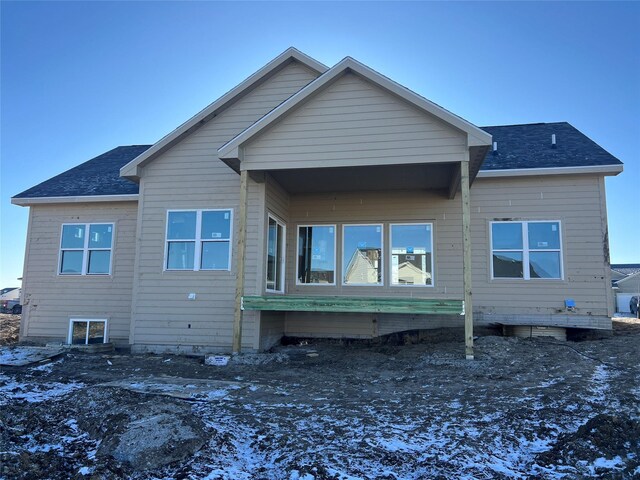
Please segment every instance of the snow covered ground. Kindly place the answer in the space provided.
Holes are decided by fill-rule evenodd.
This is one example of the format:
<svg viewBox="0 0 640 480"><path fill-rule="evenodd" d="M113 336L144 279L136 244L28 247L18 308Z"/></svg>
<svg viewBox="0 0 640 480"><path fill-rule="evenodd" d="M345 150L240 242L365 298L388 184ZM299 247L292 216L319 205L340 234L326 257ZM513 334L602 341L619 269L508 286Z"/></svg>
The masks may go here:
<svg viewBox="0 0 640 480"><path fill-rule="evenodd" d="M259 356L245 362L232 362L226 367L204 366L201 359L180 357L68 354L49 366L5 369L0 377L0 478L59 478L62 470L70 477L164 479L386 479L461 478L489 479L562 478L633 478L640 475L640 362L638 348L640 328L607 339L573 342L483 336L477 343L477 361L464 361L460 341L442 341L402 347L323 344L282 347L276 354ZM203 431L202 446L171 463L140 470L106 455L106 445L133 422L128 412L134 412L137 423L159 414L145 409L160 402L186 410ZM181 445L172 446L179 456Z"/></svg>

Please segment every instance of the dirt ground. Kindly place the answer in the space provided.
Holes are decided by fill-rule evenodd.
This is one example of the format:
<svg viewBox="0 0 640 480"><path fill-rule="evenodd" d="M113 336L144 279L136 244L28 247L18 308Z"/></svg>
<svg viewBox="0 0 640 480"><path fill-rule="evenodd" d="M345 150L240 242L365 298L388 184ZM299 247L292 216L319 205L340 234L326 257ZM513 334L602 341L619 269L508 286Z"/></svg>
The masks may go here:
<svg viewBox="0 0 640 480"><path fill-rule="evenodd" d="M19 330L20 315L4 314L0 314L0 346L16 344L18 342Z"/></svg>
<svg viewBox="0 0 640 480"><path fill-rule="evenodd" d="M206 366L201 359L176 356L66 353L49 363L24 367L3 367L0 373L0 477L9 479L112 478L157 479L373 479L640 478L640 320L615 319L613 335L565 342L543 339L520 339L487 335L476 339L476 361L464 361L462 331L437 331L419 344L404 345L320 342L282 346L267 354L244 355L231 360L227 366Z"/></svg>

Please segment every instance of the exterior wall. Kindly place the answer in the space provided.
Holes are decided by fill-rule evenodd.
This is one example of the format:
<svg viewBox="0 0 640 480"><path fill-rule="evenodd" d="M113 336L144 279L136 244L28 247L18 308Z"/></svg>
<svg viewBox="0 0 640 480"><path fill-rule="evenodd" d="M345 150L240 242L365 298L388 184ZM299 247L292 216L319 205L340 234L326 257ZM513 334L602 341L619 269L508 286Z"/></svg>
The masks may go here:
<svg viewBox="0 0 640 480"><path fill-rule="evenodd" d="M466 135L441 121L421 111L380 88L353 74L347 74L337 80L244 147L242 169L271 169L327 167L461 161L466 158Z"/></svg>
<svg viewBox="0 0 640 480"><path fill-rule="evenodd" d="M606 221L603 225L602 198L604 194L602 178L594 175L573 176L557 176L499 179L477 179L471 191L473 259L473 284L474 310L488 317L493 314L504 315L522 314L527 315L565 314L564 300L570 298L576 301L576 312L570 315L593 317L609 317L611 306ZM532 280L504 279L494 280L490 279L490 220L561 220L564 272L564 280Z"/></svg>
<svg viewBox="0 0 640 480"><path fill-rule="evenodd" d="M471 190L472 217L473 299L476 326L495 323L593 328L610 328L608 259L606 253L606 221L603 226L601 197L604 193L600 176L560 176L501 179L477 179ZM287 294L307 295L386 296L418 296L428 298L462 298L461 223L460 196L450 201L437 194L423 191L341 193L291 196L287 246ZM520 220L561 220L564 280L491 280L490 275L490 221L507 219ZM433 316L322 314L290 312L286 314L285 334L292 336L370 337L408 329L435 328L450 325L460 326L462 317ZM391 287L388 256L389 223L427 221L434 223L435 287ZM385 234L385 285L369 287L340 286L342 223L373 223L384 222ZM296 285L296 247L297 224L337 224L337 286ZM564 306L565 298L575 299L576 312L567 312Z"/></svg>
<svg viewBox="0 0 640 480"><path fill-rule="evenodd" d="M234 239L238 238L239 175L217 159L217 149L223 144L315 78L317 74L295 61L276 74L168 151L143 168L141 183L137 263L134 289L135 297L131 338L134 351L150 351L173 350L168 346L177 345L181 352L229 351L231 347L234 309L236 256L237 246L232 246L231 271L163 271L167 209L183 209L232 208L234 215ZM245 288L247 294L261 293L264 274L262 240L265 227L264 184L249 179L248 213ZM245 311L242 344L245 350L259 349L259 313ZM187 300L188 293L197 293L196 301Z"/></svg>
<svg viewBox="0 0 640 480"><path fill-rule="evenodd" d="M109 203L44 205L31 206L23 286L23 315L21 329L21 341L58 341L66 343L70 318L107 319L109 340L117 344L127 344L129 339L137 209L137 202L115 202ZM112 247L112 275L72 275L62 276L58 274L61 229L63 223L102 223L115 223L115 235Z"/></svg>
<svg viewBox="0 0 640 480"><path fill-rule="evenodd" d="M303 295L384 296L409 296L427 298L462 298L462 222L461 203L459 197L452 201L438 193L426 191L392 191L380 192L336 193L291 196L287 248L287 293ZM411 222L431 222L433 226L435 269L434 274L434 287L390 286L389 241L389 223L407 223ZM341 256L342 224L384 223L384 286L365 286L341 285L342 260ZM336 224L337 261L336 270L337 285L296 285L297 225L322 224Z"/></svg>

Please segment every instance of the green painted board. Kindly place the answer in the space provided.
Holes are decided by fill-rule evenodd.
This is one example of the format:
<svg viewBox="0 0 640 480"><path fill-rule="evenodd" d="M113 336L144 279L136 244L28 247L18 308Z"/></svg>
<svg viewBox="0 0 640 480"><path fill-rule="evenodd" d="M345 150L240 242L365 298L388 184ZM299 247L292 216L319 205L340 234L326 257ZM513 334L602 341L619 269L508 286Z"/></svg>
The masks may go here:
<svg viewBox="0 0 640 480"><path fill-rule="evenodd" d="M346 313L393 313L416 314L463 314L463 300L444 300L389 297L391 298L327 296L243 296L242 301L242 309L247 310L277 311L341 312Z"/></svg>

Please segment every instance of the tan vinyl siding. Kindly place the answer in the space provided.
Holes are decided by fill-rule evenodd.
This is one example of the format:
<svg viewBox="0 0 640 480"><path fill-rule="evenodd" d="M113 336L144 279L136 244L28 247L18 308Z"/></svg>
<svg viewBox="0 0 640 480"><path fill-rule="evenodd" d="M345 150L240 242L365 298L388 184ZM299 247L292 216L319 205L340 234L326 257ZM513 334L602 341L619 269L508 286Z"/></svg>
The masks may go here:
<svg viewBox="0 0 640 480"><path fill-rule="evenodd" d="M422 315L366 314L318 314L303 312L286 312L286 326L285 335L295 337L338 338L342 337L367 339L402 331L453 327L463 327L464 316L440 315L434 315L426 316Z"/></svg>
<svg viewBox="0 0 640 480"><path fill-rule="evenodd" d="M376 86L353 74L346 74L327 87L244 147L244 153L241 169L275 169L350 166L461 161L466 157L466 136L461 132Z"/></svg>
<svg viewBox="0 0 640 480"><path fill-rule="evenodd" d="M472 187L473 299L478 325L492 323L492 314L495 321L539 325L574 326L606 328L608 288L603 244L605 232L602 221L600 204L601 186L598 176L562 176L501 179L478 179ZM388 192L340 193L292 196L290 200L290 223L288 238L287 292L291 294L312 295L412 296L461 299L462 294L461 231L460 196L450 201L437 194L421 191L392 191ZM564 280L490 280L489 222L496 219L533 220L561 220ZM286 313L286 334L291 336L368 337L403 330L462 324L460 318L387 315L372 316L345 314L324 315L309 313ZM435 287L389 287L389 222L434 222ZM383 222L385 229L385 285L367 287L341 286L341 247L342 223L374 223ZM297 224L337 224L337 286L308 286L295 284ZM563 304L566 298L575 299L577 307L576 313L565 312Z"/></svg>
<svg viewBox="0 0 640 480"><path fill-rule="evenodd" d="M267 211L275 216L286 224L289 220L289 207L290 197L288 193L282 188L278 182L274 180L271 176L267 175L266 182L266 203Z"/></svg>
<svg viewBox="0 0 640 480"><path fill-rule="evenodd" d="M123 345L128 342L131 313L131 303L137 209L136 202L113 203L46 205L31 206L28 251L24 273L25 282L23 296L25 305L23 338L31 340L44 339L55 339L66 342L70 318L109 319L108 331L110 340ZM115 223L115 235L112 246L112 275L57 275L58 269L61 229L63 223Z"/></svg>
<svg viewBox="0 0 640 480"><path fill-rule="evenodd" d="M484 313L545 314L564 313L564 300L569 297L576 301L576 314L606 316L608 312L608 266L603 249L606 232L606 222L603 227L601 208L601 178L595 176L582 176L534 177L502 179L477 179L471 191L472 219L474 309ZM559 220L561 224L564 267L564 280L490 280L490 267L489 222L496 219L531 220Z"/></svg>
<svg viewBox="0 0 640 480"><path fill-rule="evenodd" d="M236 246L238 235L239 176L217 158L217 149L227 141L315 78L317 74L294 61L212 120L144 168L141 182L144 193L140 206L140 218L141 226L136 289L135 318L133 343L137 345L179 345L206 346L223 351L231 349L235 286ZM229 209L233 210L234 220L231 271L163 271L165 245L166 211L176 209ZM265 225L264 213L265 184L249 180L245 288L247 294L259 294L262 290L264 272L262 242ZM258 313L245 311L243 331L243 349L259 349ZM196 293L196 300L187 300L188 293Z"/></svg>

